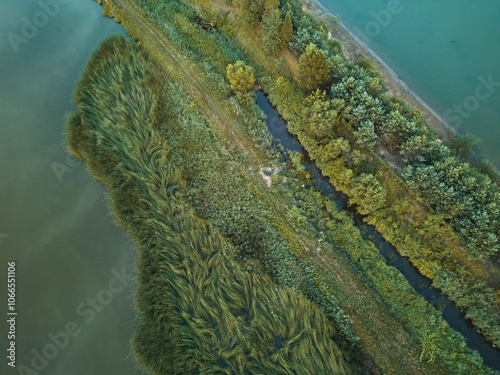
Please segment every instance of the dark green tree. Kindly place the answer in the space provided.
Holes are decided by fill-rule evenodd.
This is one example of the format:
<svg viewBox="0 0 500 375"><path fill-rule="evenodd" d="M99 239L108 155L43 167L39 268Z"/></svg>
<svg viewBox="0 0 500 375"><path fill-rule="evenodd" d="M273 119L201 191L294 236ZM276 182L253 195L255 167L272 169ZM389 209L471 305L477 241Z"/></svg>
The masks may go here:
<svg viewBox="0 0 500 375"><path fill-rule="evenodd" d="M275 9L265 13L263 19L263 45L264 51L268 54L272 55L277 53L280 49L281 45L281 18L279 9Z"/></svg>
<svg viewBox="0 0 500 375"><path fill-rule="evenodd" d="M371 148L375 146L378 138L374 130L374 125L373 121L369 120L362 120L353 133L356 140L356 143L367 148Z"/></svg>

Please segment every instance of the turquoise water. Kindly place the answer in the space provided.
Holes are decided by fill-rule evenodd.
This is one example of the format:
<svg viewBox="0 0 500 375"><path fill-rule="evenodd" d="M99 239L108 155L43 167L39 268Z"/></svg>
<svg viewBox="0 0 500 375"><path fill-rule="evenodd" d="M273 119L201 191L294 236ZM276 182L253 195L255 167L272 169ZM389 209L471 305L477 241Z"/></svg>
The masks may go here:
<svg viewBox="0 0 500 375"><path fill-rule="evenodd" d="M134 317L130 295L133 283L128 277L133 274L134 250L132 244L114 224L108 211L102 188L89 177L82 165L66 156L63 131L65 114L74 109L70 103L75 84L90 54L104 38L115 33L124 33L123 28L112 20L102 17L100 5L90 0L60 0L48 10L54 15L44 17L37 1L0 0L0 248L1 310L5 316L7 306L6 285L7 262L15 259L17 280L16 369L7 366L5 357L7 342L4 317L2 318L0 347L2 351L0 374L30 373L60 375L119 374L135 374L134 363L130 356L129 343ZM37 31L24 29L29 38L22 36L24 19L38 23ZM21 44L12 43L8 33L14 33L25 39Z"/></svg>
<svg viewBox="0 0 500 375"><path fill-rule="evenodd" d="M460 133L470 132L482 139L479 147L483 154L498 167L500 163L500 53L500 24L497 19L500 14L500 2L495 0L469 0L465 1L449 0L416 1L412 0L319 0L334 14L339 15L344 24L359 37L387 63L403 81L443 117Z"/></svg>

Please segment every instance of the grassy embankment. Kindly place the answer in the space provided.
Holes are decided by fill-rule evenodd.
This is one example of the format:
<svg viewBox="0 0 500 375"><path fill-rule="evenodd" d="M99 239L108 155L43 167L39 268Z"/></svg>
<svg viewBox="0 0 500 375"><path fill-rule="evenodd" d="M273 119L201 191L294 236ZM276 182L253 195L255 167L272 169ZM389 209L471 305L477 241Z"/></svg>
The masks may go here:
<svg viewBox="0 0 500 375"><path fill-rule="evenodd" d="M228 6L222 1L189 1L208 19L218 20L222 30L236 40L247 56L263 75L262 84L281 113L290 123L290 130L294 132L325 175L358 206L359 211L367 215L366 221L376 226L386 239L393 243L401 254L408 257L420 272L434 281L434 285L442 290L463 309L482 333L496 345L500 345L500 272L496 261L470 259L478 247L494 253L499 246L495 236L499 226L498 213L499 188L484 175L448 156L449 150L426 129L419 114L398 101L394 101L383 89L377 74L350 64L337 54L333 59L336 65L332 68L335 81L340 87L350 75L362 85L377 87L367 96L404 115L399 120L408 122L419 135L413 139L429 143L428 150L445 156L433 166L422 166L414 161L405 171L406 180L384 162L384 155L390 154L390 147L394 147L391 160L401 159L400 150L401 134L370 148L360 146L353 135L353 114L347 114L349 105L332 120L330 136L318 135L310 128L312 104L321 100L298 89L293 79L296 63L289 49L274 56L267 56L262 50L262 31L260 25L249 25L240 18L240 9ZM434 176L447 176L456 185L448 186L440 182L427 181L425 173ZM354 107L357 103L356 93L347 91L345 101ZM429 190L419 195L414 186L425 185ZM427 155L411 155L405 155L420 160ZM449 208L436 204L449 201ZM319 25L317 29L326 30L325 25ZM372 191L364 188L371 183Z"/></svg>
<svg viewBox="0 0 500 375"><path fill-rule="evenodd" d="M347 253L358 252L358 265L364 264L366 269L360 271L372 284L369 289L358 281L343 256L336 253L321 255L322 264L317 264L318 257L305 251L314 248L314 243L309 244L307 236L299 236L290 228L301 228L305 234L308 230L304 220L321 218L312 206L308 208L305 203L317 204L322 198L296 188L295 195L301 198L302 206L286 208L274 197L262 192L262 186L252 184L258 177L232 181L233 195L223 190L231 175L247 173L245 167L250 167L255 175L260 163L265 162L264 153L252 146L252 137L244 136L245 130L258 138L262 135L263 124L255 124L254 120L244 120L250 116L257 116L254 109L245 111L229 95L223 79L217 72L224 61L212 56L216 69L207 64L200 66L191 61L197 49L192 43L186 43L186 36L199 38L198 50L206 51L210 48L220 48L220 36L214 37L207 35L192 23L187 23L182 13L172 13L165 9L165 14L176 14L177 22L183 22L174 27L166 21L164 26L172 32L177 44L165 37L157 38L159 31L155 25L140 17L130 18L130 9L122 13L117 5L112 11L123 22L129 33L141 41L143 47L157 58L163 68L180 82L196 103L185 107L194 111L197 106L208 115L211 132L227 141L228 150L239 163L232 164L233 168L202 164L217 160L213 154L199 152L207 148L200 145L200 134L186 134L181 149L190 151L177 163L189 172L185 176L199 176L190 180L190 200L201 213L207 216L233 240L242 255L252 252L253 244L257 243L259 248L255 256L262 260L276 280L284 284L296 282L295 286L321 305L321 295L328 296L322 309L335 313L340 305L345 306L354 322L355 333L361 337L360 348L371 356L386 373L440 373L449 366L465 366L469 355L459 337L453 334L432 309L415 295L398 273L385 266L373 246L364 243L348 218L331 207L337 226L330 222L327 236L338 242L332 248ZM237 213L228 201L237 207L262 208L266 222L255 225L253 220L261 215L260 211ZM328 266L335 266L343 272L338 275L328 274ZM248 238L248 234L252 234L263 228L262 238ZM291 195L294 190L275 184L277 189ZM186 155L199 155L198 168L193 158L187 163ZM231 63L235 55L227 57L228 45L221 56ZM260 192L259 198L268 197L264 204L258 204L258 199L251 198ZM415 337L405 332L399 319L403 320L406 327ZM287 220L283 220L279 210L287 210ZM419 357L433 363L427 365L418 362ZM374 296L373 289L384 299L383 303ZM399 318L384 316L384 309ZM242 186L250 188L251 195L244 191ZM328 241L320 246L329 250ZM283 240L286 245L284 249L278 246ZM266 211L266 206L279 208ZM374 322L370 322L370 314L375 316ZM169 135L181 134L178 129ZM319 296L310 295L319 290ZM386 334L392 330L395 337ZM348 336L348 329L344 328L344 334ZM342 324L342 319L337 319L337 324ZM269 233L274 229L278 235Z"/></svg>
<svg viewBox="0 0 500 375"><path fill-rule="evenodd" d="M118 223L134 241L139 253L138 280L135 300L139 317L133 346L142 367L154 374L225 374L244 373L287 374L293 371L303 374L350 374L341 351L333 341L334 332L322 311L300 294L288 288L275 286L260 270L245 271L237 261L234 247L209 222L198 217L182 192L186 185L166 133L181 123L172 107L178 104L184 105L186 100L180 88L155 69L154 64L143 57L134 43L118 37L104 42L89 63L75 95L78 110L68 121L68 139L72 152L84 161L94 177L106 186L114 215Z"/></svg>

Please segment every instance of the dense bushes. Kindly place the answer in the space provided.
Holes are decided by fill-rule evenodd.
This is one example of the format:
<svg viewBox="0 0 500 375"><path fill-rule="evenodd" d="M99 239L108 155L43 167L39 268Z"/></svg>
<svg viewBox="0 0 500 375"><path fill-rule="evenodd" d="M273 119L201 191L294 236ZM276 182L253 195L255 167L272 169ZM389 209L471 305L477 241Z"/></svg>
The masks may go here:
<svg viewBox="0 0 500 375"><path fill-rule="evenodd" d="M72 152L86 162L93 175L107 187L113 211L118 222L134 240L139 251L138 282L136 296L139 320L133 346L141 365L155 374L242 373L288 374L294 372L302 374L343 374L349 372L338 349L332 340L333 332L324 315L316 306L290 289L280 288L268 281L255 269L251 274L243 270L235 258L232 246L210 223L198 218L184 197L183 187L186 183L170 150L169 139L164 136L163 129L176 125L168 90L157 82L167 82L154 68L154 63L145 60L132 43L122 38L114 38L104 43L92 58L74 96L77 112L68 123L68 139Z"/></svg>
<svg viewBox="0 0 500 375"><path fill-rule="evenodd" d="M463 162L451 156L450 150L430 133L421 116L403 104L393 99L383 90L383 86L379 78L373 71L363 68L363 64L357 65L351 64L344 60L331 45L331 41L327 38L325 25L315 21L309 16L304 14L294 5L287 5L292 11L295 29L291 46L297 56L305 56L306 48L312 43L327 56L331 70L331 77L337 81L330 87L328 99L336 101L332 107L349 126L345 135L351 135L358 145L370 149L378 143L386 147L394 154L402 157L406 167L402 175L407 184L430 208L443 215L469 249L471 258L487 258L498 251L500 231L500 192L498 186L490 178ZM453 142L457 151L462 157L471 147L471 141L467 137L461 142ZM309 91L319 85L307 84L299 74L297 82L299 87ZM329 137L333 138L342 133L341 129L334 129Z"/></svg>
<svg viewBox="0 0 500 375"><path fill-rule="evenodd" d="M498 237L500 233L500 193L496 184L491 181L489 177L482 174L467 164L451 156L449 149L433 136L429 132L422 120L395 102L384 102L384 96L370 94L372 81L378 86L377 79L362 74L360 78L343 78L341 82L332 87L333 98L342 98L347 101L350 111L349 115L356 122L354 135L359 144L369 146L375 139L373 132L380 138L382 144L401 155L407 164L402 176L413 191L422 197L424 202L431 208L442 214L461 237L470 250L470 256L476 258L485 258L497 252L499 248ZM358 86L361 81L362 87Z"/></svg>
<svg viewBox="0 0 500 375"><path fill-rule="evenodd" d="M428 165L424 163L406 166L402 175L410 186L416 191L418 191L428 204L442 214L460 233L471 250L471 255L478 258L485 258L496 253L499 248L498 236L500 232L500 193L494 183L486 176L479 173L468 165L460 162L450 156Z"/></svg>
<svg viewBox="0 0 500 375"><path fill-rule="evenodd" d="M227 77L229 81L232 90L237 91L247 91L252 89L254 84L254 74L252 69L250 66L246 66L241 60L233 64L229 64L227 67Z"/></svg>

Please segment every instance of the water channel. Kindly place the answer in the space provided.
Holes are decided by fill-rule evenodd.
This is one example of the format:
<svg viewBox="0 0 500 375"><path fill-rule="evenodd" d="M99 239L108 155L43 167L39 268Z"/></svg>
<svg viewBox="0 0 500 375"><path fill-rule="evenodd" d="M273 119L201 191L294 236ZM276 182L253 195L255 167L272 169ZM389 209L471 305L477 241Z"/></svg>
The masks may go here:
<svg viewBox="0 0 500 375"><path fill-rule="evenodd" d="M335 190L328 178L322 176L320 171L310 159L296 137L288 132L285 121L281 118L262 91L257 91L257 103L265 114L268 129L277 145L281 145L284 151L296 151L306 156L303 165L311 174L316 188L325 196L330 197L340 209L345 210L354 215L355 222L364 236L373 240L388 264L398 269L412 287L429 303L439 309L450 327L463 335L469 347L479 352L486 365L500 371L500 350L494 346L476 331L471 322L465 318L460 309L455 306L448 298L437 290L431 287L431 280L421 275L408 259L399 255L394 247L379 234L373 226L363 222L363 217L355 212L353 207L348 205L348 197Z"/></svg>

